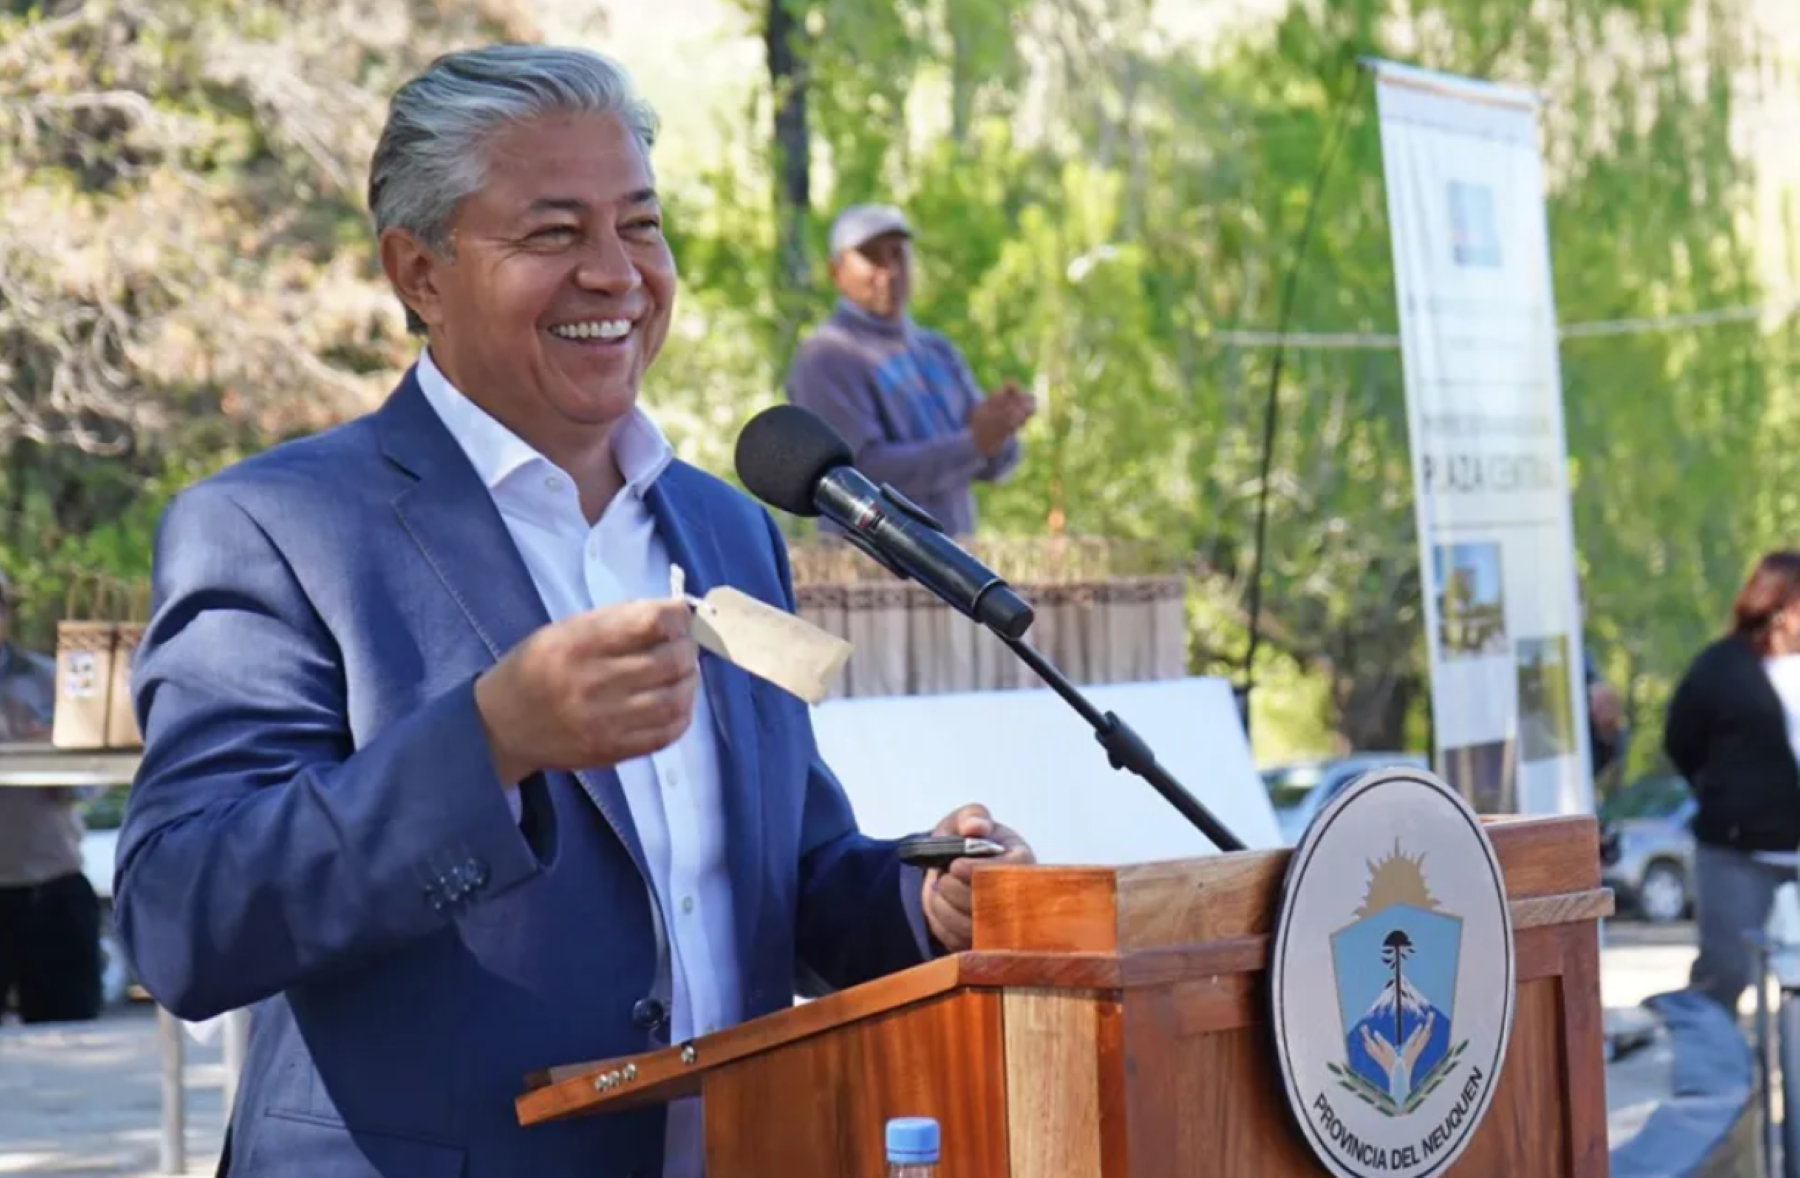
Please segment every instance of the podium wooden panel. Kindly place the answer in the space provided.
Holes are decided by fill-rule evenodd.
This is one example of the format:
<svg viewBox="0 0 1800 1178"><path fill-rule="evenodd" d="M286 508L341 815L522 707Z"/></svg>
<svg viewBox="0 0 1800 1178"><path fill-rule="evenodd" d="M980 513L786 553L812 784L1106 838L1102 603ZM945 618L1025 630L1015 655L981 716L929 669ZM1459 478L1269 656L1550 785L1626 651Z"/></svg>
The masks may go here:
<svg viewBox="0 0 1800 1178"><path fill-rule="evenodd" d="M560 1066L528 1078L516 1112L525 1125L700 1095L704 1098L708 1178L846 1178L884 1174L883 1125L892 1116L935 1116L943 1126L942 1178L1282 1178L1323 1173L1292 1122L1275 1065L1264 978L1286 850L1119 868L983 867L975 873L975 949L666 1050L623 1059ZM1600 887L1596 823L1585 818L1489 820L1487 827L1505 876L1515 935L1518 995L1511 1042L1493 1105L1464 1156L1447 1172L1455 1178L1601 1178L1608 1167L1597 921L1612 912L1612 893Z"/></svg>

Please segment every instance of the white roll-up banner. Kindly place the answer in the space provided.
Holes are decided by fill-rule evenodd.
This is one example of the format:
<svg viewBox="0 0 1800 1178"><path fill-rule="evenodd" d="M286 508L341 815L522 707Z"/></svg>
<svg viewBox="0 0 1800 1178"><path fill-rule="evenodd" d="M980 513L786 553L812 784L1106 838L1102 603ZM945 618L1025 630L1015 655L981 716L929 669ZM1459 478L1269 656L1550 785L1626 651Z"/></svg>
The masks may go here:
<svg viewBox="0 0 1800 1178"><path fill-rule="evenodd" d="M1593 807L1584 662L1537 97L1529 92L1379 61L1374 68L1396 286L1421 564L1437 768L1481 813L1589 813Z"/></svg>

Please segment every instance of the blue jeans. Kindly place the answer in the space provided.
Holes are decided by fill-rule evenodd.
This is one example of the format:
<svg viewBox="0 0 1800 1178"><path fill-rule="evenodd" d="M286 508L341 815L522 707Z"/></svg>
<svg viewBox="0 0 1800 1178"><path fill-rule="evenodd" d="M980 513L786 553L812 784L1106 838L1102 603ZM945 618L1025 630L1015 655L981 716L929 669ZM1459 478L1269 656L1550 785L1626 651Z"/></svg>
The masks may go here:
<svg viewBox="0 0 1800 1178"><path fill-rule="evenodd" d="M1743 991L1755 982L1755 954L1746 937L1764 931L1778 887L1795 879L1795 869L1761 861L1751 852L1698 843L1695 850L1695 904L1699 954L1691 970L1689 988L1715 999L1734 1015Z"/></svg>

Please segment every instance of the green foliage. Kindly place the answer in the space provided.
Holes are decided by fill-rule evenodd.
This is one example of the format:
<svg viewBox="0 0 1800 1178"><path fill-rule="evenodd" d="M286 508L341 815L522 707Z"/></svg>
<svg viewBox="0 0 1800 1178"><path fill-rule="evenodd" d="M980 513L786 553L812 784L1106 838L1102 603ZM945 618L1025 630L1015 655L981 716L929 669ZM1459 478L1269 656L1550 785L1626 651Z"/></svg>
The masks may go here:
<svg viewBox="0 0 1800 1178"><path fill-rule="evenodd" d="M1557 297L1563 322L1654 316L1761 302L1792 276L1766 274L1746 229L1757 183L1754 163L1732 147L1757 37L1741 11L1682 0L1558 0L1523 11L1513 0L1298 0L1277 20L1218 46L1209 60L1149 35L1145 6L1125 0L1078 0L1032 5L966 0L937 7L840 3L812 7L811 116L833 204L876 196L904 201L922 228L919 318L956 338L986 385L1016 378L1036 388L1045 408L1027 436L1029 459L1009 485L983 489L985 520L999 531L1051 528L1153 539L1199 572L1214 623L1197 631L1196 667L1238 672L1272 350L1219 342L1222 330L1275 327L1289 267L1300 269L1291 327L1326 332L1393 333L1394 309L1379 138L1368 89L1357 90L1356 57L1370 53L1546 90L1545 139ZM1569 339L1563 349L1565 400L1591 650L1630 702L1640 769L1655 755L1657 715L1671 679L1712 630L1754 553L1777 542L1793 509L1794 329L1747 324ZM1266 689L1292 695L1274 667L1319 677L1340 742L1418 746L1425 738L1421 614L1399 356L1391 349L1288 353L1280 391L1265 588ZM898 135L893 111L943 71L972 78L971 28L998 69L1034 60L1046 96L1028 120L1014 81L954 114L950 133L917 145ZM1346 139L1323 187L1317 231L1303 257L1296 245L1332 127L1347 103Z"/></svg>
<svg viewBox="0 0 1800 1178"><path fill-rule="evenodd" d="M33 644L48 645L71 583L93 574L132 580L147 575L155 523L170 494L236 456L367 407L386 390L413 348L375 266L359 191L383 96L431 54L457 41L528 32L503 0L461 6L420 1L392 5L386 22L359 21L350 3L299 5L272 0L73 0L0 16L0 460L0 560L22 593L19 630Z"/></svg>
<svg viewBox="0 0 1800 1178"><path fill-rule="evenodd" d="M1753 18L1718 0L1293 0L1281 14L1191 43L1163 35L1146 0L738 0L759 25L778 2L799 22L814 199L800 226L816 260L833 210L855 199L904 203L920 229L917 317L960 343L985 387L1013 378L1036 390L1042 405L1017 476L980 492L991 529L1135 537L1193 571L1192 666L1237 677L1244 657L1262 438L1275 352L1229 334L1277 327L1290 269L1299 275L1290 329L1392 334L1395 318L1378 127L1355 60L1369 53L1542 89L1558 317L1569 324L1764 303L1794 280L1788 226L1755 221L1760 177L1734 135L1766 75ZM358 186L384 95L433 51L498 32L531 35L506 4L415 0L331 3L88 0L43 16L0 16L0 381L14 396L0 420L1 555L47 618L71 570L143 571L151 521L170 492L231 455L373 402L412 353L373 262ZM1590 650L1628 699L1639 769L1653 758L1661 701L1760 550L1781 542L1800 502L1794 321L1570 337L1561 354ZM1398 352L1375 347L1287 352L1279 394L1254 730L1262 755L1426 744L1419 578ZM645 393L684 455L727 476L737 426L780 394L796 321L829 311L822 272L797 290L780 265L770 93L724 111L729 149L671 196L668 223L685 279L677 323ZM77 414L49 395L75 342L100 348ZM1316 232L1302 254L1298 239L1339 116L1345 137L1322 183ZM87 84L144 99L92 103Z"/></svg>

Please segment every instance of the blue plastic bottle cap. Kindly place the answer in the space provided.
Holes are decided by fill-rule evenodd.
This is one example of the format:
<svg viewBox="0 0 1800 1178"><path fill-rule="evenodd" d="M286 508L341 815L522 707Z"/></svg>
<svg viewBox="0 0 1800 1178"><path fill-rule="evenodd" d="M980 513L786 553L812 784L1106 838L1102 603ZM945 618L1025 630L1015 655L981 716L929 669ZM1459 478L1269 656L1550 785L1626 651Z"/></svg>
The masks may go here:
<svg viewBox="0 0 1800 1178"><path fill-rule="evenodd" d="M889 1163L936 1163L939 1159L940 1137L939 1125L934 1118L907 1117L888 1120L886 1127L886 1146Z"/></svg>

